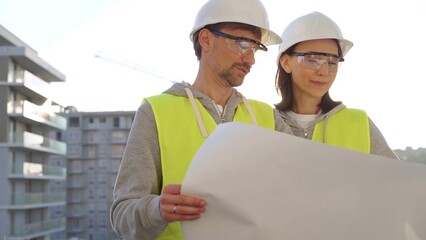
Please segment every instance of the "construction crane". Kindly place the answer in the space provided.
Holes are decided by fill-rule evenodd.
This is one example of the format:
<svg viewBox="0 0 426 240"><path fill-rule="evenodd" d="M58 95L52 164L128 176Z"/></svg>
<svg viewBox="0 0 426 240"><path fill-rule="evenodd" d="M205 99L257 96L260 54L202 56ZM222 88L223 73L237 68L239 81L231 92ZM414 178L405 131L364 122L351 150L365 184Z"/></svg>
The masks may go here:
<svg viewBox="0 0 426 240"><path fill-rule="evenodd" d="M99 58L112 63L138 71L147 74L157 77L157 78L165 80L172 83L181 82L179 79L172 77L166 75L166 74L155 69L144 66L135 62L133 62L127 59L114 56L112 56L103 52L99 52L94 55L97 58Z"/></svg>

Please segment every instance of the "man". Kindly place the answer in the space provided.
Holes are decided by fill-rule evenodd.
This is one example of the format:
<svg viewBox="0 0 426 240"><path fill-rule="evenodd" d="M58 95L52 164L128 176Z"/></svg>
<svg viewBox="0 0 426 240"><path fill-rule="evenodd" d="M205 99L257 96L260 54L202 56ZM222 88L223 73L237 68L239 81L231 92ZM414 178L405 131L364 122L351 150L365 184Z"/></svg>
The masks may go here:
<svg viewBox="0 0 426 240"><path fill-rule="evenodd" d="M245 99L234 87L240 86L255 62L254 55L257 50L267 50L266 45L277 44L281 42L280 36L269 30L268 16L260 0L209 0L200 10L190 35L199 64L198 74L192 85L185 83L176 83L162 94L145 99L137 111L117 178L114 193L114 201L111 208L111 223L117 234L126 239L184 239L178 222L198 219L205 210L207 202L197 197L180 195L180 188L186 171L194 155L203 142L218 124L232 121L245 122L287 133L291 132L273 108L264 103Z"/></svg>

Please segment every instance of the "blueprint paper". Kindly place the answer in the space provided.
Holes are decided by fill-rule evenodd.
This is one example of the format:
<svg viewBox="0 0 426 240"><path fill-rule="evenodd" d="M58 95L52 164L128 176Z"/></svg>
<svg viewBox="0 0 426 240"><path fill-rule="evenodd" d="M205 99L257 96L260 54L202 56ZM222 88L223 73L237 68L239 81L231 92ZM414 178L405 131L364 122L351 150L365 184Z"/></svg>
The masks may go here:
<svg viewBox="0 0 426 240"><path fill-rule="evenodd" d="M182 193L202 197L208 201L206 211L199 220L180 222L186 240L216 240L221 239L244 240L275 239L298 240L357 240L361 239L412 240L426 240L426 165L405 162L374 155L347 150L311 141L247 124L239 123L226 123L218 126L201 147L195 156L189 168L182 185Z"/></svg>

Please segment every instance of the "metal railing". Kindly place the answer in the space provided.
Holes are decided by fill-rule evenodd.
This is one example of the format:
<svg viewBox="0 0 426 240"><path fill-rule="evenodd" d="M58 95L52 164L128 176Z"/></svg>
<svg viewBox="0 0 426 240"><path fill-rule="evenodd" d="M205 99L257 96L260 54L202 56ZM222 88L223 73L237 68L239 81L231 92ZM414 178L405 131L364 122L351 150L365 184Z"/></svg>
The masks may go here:
<svg viewBox="0 0 426 240"><path fill-rule="evenodd" d="M55 193L16 193L11 195L11 201L13 205L22 205L41 204L46 203L65 202L66 200L66 193L64 192L59 192Z"/></svg>
<svg viewBox="0 0 426 240"><path fill-rule="evenodd" d="M61 178L66 179L67 174L66 172L66 168L52 166L35 163L27 162L23 162L25 163L15 163L12 170L12 174L17 175L21 175L24 177L57 177Z"/></svg>
<svg viewBox="0 0 426 240"><path fill-rule="evenodd" d="M39 222L17 226L15 228L13 232L11 237L18 237L30 235L49 231L56 229L65 228L66 226L66 219L64 218L60 218L58 219L54 219L46 221Z"/></svg>
<svg viewBox="0 0 426 240"><path fill-rule="evenodd" d="M46 151L64 155L66 155L66 143L47 138L44 137L40 135L24 131L25 132L19 132L9 133L9 143L20 144L26 147L34 149L37 149L41 151Z"/></svg>
<svg viewBox="0 0 426 240"><path fill-rule="evenodd" d="M54 127L64 130L66 129L67 119L55 113L46 107L37 105L25 100L23 101L15 101L8 104L8 113L10 114L14 113L15 114L22 114L36 121L47 124Z"/></svg>

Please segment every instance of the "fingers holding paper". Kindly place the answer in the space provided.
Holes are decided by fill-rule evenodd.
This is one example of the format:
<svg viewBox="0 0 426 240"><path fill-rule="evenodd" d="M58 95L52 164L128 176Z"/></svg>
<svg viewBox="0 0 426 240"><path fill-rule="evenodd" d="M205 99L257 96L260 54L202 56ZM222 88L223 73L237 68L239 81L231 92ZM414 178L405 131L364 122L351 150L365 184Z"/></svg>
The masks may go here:
<svg viewBox="0 0 426 240"><path fill-rule="evenodd" d="M205 207L208 203L204 200L196 197L184 195L181 195L181 185L177 184L171 184L165 186L162 193L160 197L160 210L163 217L167 222L195 220L201 217L201 214L205 211Z"/></svg>

